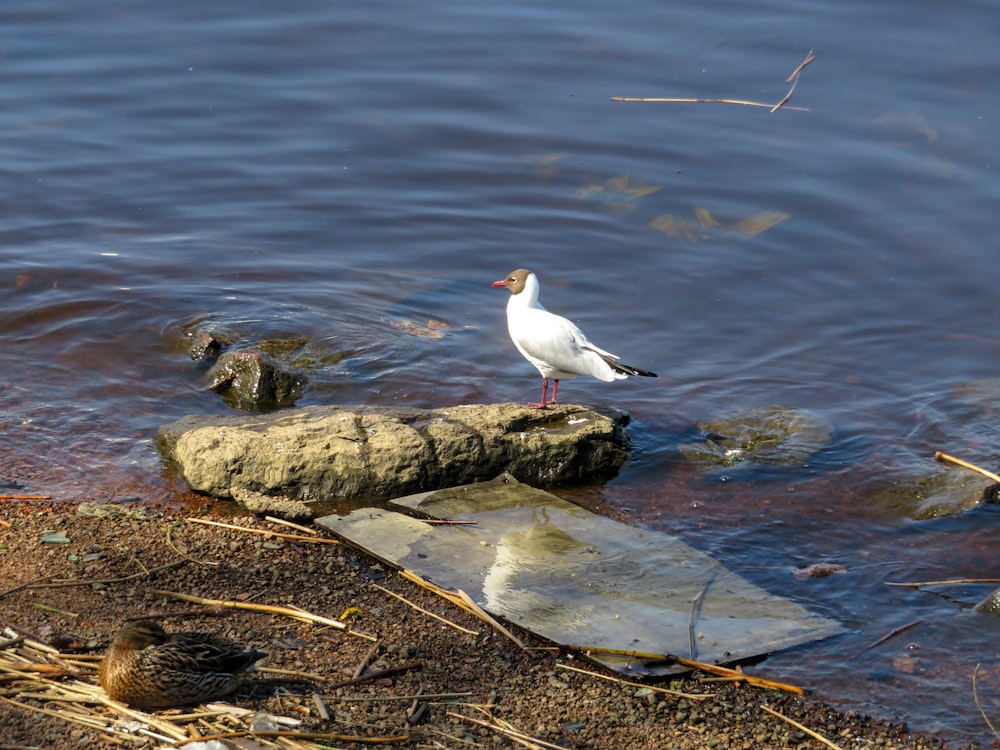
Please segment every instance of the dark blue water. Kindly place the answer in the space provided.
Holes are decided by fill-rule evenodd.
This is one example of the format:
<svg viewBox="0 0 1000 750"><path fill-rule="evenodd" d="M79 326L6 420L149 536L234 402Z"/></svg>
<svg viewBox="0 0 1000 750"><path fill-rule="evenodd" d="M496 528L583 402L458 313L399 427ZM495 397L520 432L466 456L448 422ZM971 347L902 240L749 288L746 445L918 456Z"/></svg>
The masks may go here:
<svg viewBox="0 0 1000 750"><path fill-rule="evenodd" d="M996 576L1000 513L989 507L938 521L913 522L873 492L897 474L921 467L938 448L993 467L1000 443L993 403L961 401L964 384L996 376L1000 277L995 231L1000 194L1000 53L996 9L990 2L660 3L297 2L192 3L7 0L0 12L0 482L62 499L170 499L179 486L161 467L152 442L158 425L185 414L226 412L186 354L192 329L217 327L246 340L304 337L316 361L305 402L428 405L537 399L537 373L514 352L503 323L504 292L488 285L520 265L538 271L545 305L574 319L596 343L662 375L655 382L565 382L561 398L631 411L637 458L613 483L590 491L608 512L677 534L758 582L846 622L853 633L767 662L775 677L804 682L823 698L960 740L991 737L974 706L970 674L980 661L980 698L994 716L1000 703L999 626L966 612L990 587L949 588L943 596L887 587L885 581ZM705 479L678 460L677 441L694 422L773 402L811 410L834 423L837 442L804 473ZM776 103L789 88L784 79L815 49L789 104L808 111L713 104L611 103L610 96L730 98ZM847 566L848 574L799 583L788 571L822 559ZM733 227L764 212L784 212L788 219L755 235ZM875 649L866 646L911 620L920 623Z"/></svg>

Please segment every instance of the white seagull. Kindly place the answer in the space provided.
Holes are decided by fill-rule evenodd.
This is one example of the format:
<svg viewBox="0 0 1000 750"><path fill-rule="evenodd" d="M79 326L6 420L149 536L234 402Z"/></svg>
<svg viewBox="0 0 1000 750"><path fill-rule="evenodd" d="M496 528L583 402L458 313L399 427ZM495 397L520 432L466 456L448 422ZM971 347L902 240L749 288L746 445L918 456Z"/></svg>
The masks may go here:
<svg viewBox="0 0 1000 750"><path fill-rule="evenodd" d="M565 318L549 312L538 302L539 283L535 273L527 269L518 269L502 280L493 282L492 287L505 287L512 293L507 305L508 330L515 345L522 355L539 370L543 378L543 388L541 402L527 404L531 408L543 408L556 402L559 381L588 375L607 382L632 376L656 377L655 373L620 363L618 357L593 345L578 327ZM547 400L548 382L550 378L554 381L551 401Z"/></svg>

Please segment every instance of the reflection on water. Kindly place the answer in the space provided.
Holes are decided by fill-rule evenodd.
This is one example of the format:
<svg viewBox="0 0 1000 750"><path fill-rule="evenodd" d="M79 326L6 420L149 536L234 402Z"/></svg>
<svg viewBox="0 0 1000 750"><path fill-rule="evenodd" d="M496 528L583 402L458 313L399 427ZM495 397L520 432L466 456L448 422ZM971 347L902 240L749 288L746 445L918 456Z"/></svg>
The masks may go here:
<svg viewBox="0 0 1000 750"><path fill-rule="evenodd" d="M603 512L678 534L766 586L786 590L856 627L856 634L813 654L806 680L820 693L956 737L988 738L969 698L969 674L978 658L991 670L980 681L984 705L999 705L992 624L963 613L984 592L959 588L942 595L887 587L886 581L994 576L999 518L994 505L935 520L913 521L884 488L931 463L936 449L991 467L999 448L994 410L998 266L991 241L1000 191L995 130L1000 111L992 86L1000 71L991 3L971 0L959 12L929 3L772 4L766 14L744 5L635 3L628 12L590 0L570 6L377 2L347 8L309 0L283 10L252 0L235 15L202 3L73 3L9 0L0 11L6 84L0 88L0 151L6 171L0 185L0 486L72 500L171 499L179 486L155 456L155 428L188 413L226 413L226 405L206 388L205 367L186 355L194 321L227 331L238 343L297 338L308 341L310 389L300 403L396 403L428 407L534 398L535 376L507 339L502 304L488 284L511 267L532 267L544 283L546 303L615 351L661 373L657 382L573 382L572 400L629 410L636 457L616 481L587 491ZM833 442L798 470L701 476L677 452L701 423L770 404L807 411L833 425ZM817 53L791 100L808 111L609 102L611 96L679 96L778 100L808 47ZM848 574L797 583L786 572L821 560L842 564ZM870 651L863 649L893 628L919 618L922 624ZM794 674L794 660L777 656L768 666ZM940 644L962 643L959 668ZM845 657L867 665L844 680Z"/></svg>

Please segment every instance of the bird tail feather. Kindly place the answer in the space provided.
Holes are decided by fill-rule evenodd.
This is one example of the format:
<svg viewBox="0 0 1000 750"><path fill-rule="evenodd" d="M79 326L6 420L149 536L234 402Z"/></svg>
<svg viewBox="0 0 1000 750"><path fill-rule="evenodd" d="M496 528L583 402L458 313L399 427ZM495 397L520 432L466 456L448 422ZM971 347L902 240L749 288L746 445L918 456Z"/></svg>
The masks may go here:
<svg viewBox="0 0 1000 750"><path fill-rule="evenodd" d="M606 363L610 366L615 373L626 375L648 377L657 377L656 373L622 363L611 357L602 357Z"/></svg>

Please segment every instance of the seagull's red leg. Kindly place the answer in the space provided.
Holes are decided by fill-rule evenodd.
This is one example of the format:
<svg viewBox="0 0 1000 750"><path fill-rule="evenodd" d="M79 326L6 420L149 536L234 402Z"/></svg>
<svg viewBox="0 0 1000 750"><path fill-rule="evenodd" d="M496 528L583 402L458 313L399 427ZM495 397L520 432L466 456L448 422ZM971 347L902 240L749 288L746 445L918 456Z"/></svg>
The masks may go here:
<svg viewBox="0 0 1000 750"><path fill-rule="evenodd" d="M535 409L544 408L547 403L546 399L548 386L548 379L543 377L543 389L541 401L538 403L529 403L527 406L530 408Z"/></svg>
<svg viewBox="0 0 1000 750"><path fill-rule="evenodd" d="M556 403L557 393L559 383L559 379L555 379L553 386L553 392L552 399L548 403L553 405ZM544 402L544 396L543 399Z"/></svg>

